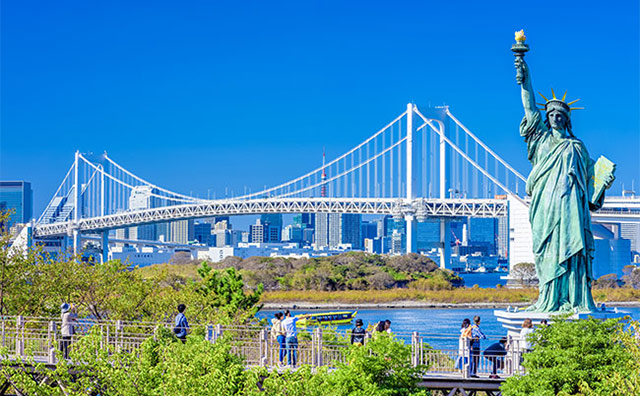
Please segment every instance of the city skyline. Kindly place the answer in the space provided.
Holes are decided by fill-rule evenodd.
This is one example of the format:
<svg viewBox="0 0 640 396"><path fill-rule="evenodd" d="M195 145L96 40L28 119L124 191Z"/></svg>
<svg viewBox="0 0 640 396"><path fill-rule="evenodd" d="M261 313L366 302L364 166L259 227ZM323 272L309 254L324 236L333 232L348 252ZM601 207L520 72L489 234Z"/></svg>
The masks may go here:
<svg viewBox="0 0 640 396"><path fill-rule="evenodd" d="M514 31L524 27L532 50L526 57L536 75L535 87L544 94L551 88L582 100L587 109L574 114L574 131L593 151L591 157L605 155L618 163L618 179L611 192L618 196L623 182L628 189L640 173L638 117L638 46L626 45L638 38L637 4L597 11L603 23L597 30L587 22L597 13L573 2L554 7L568 37L560 40L555 29L549 29L543 7L524 13L508 3L496 3L479 10L471 3L456 11L457 23L445 24L451 6L408 4L413 13L391 9L350 5L303 5L294 11L255 3L251 12L200 4L179 13L166 4L151 10L132 6L122 13L123 4L100 8L27 3L3 5L2 142L0 146L0 179L31 181L34 192L34 217L40 214L54 192L75 151L107 151L148 180L183 193L206 198L244 192L245 184L254 191L287 180L321 164L323 146L330 160L360 142L402 110L408 100L420 106L448 104L475 133L526 176L530 168L522 156L526 149L516 129L522 115L510 48ZM42 68L37 59L47 56L49 67ZM251 163L261 157L259 169ZM59 31L54 28L60 24L68 27Z"/></svg>

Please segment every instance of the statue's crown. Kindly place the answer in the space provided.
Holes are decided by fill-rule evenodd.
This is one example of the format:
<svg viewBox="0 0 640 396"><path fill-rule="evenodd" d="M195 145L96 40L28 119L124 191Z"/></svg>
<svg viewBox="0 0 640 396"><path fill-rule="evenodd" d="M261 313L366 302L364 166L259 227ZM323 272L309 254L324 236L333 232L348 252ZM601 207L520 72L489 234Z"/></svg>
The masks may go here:
<svg viewBox="0 0 640 396"><path fill-rule="evenodd" d="M543 95L539 92L540 96L547 102L545 103L536 103L543 107L539 109L547 112L547 113L553 110L558 110L564 112L568 114L573 110L584 109L583 107L569 107L574 103L575 103L581 99L577 99L567 103L565 101L567 94L566 90L561 100L557 98L553 89L551 89L552 95L552 99L548 99Z"/></svg>

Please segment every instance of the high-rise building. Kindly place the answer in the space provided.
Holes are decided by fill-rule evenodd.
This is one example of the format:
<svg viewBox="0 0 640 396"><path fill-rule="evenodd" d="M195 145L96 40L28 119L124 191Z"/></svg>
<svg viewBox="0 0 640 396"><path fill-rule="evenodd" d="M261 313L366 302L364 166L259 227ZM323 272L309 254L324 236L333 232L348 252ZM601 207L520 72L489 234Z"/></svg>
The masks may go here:
<svg viewBox="0 0 640 396"><path fill-rule="evenodd" d="M394 222L393 217L389 215L385 215L385 216L377 220L377 237L389 237L393 234Z"/></svg>
<svg viewBox="0 0 640 396"><path fill-rule="evenodd" d="M157 192L157 190L149 186L135 186L132 190L129 197L129 210L135 211L158 207L160 204L159 198L154 196ZM133 240L148 240L150 241L157 240L158 236L158 225L152 224L151 225L147 225L132 227L129 228L128 237Z"/></svg>
<svg viewBox="0 0 640 396"><path fill-rule="evenodd" d="M401 216L393 216L393 228L391 236L392 253L397 254L403 254L406 250L406 223L405 219Z"/></svg>
<svg viewBox="0 0 640 396"><path fill-rule="evenodd" d="M362 221L361 226L361 236L363 240L366 239L372 239L377 237L377 232L378 224L374 222L364 221Z"/></svg>
<svg viewBox="0 0 640 396"><path fill-rule="evenodd" d="M8 220L8 224L4 225L0 224L8 230L15 224L23 224L29 222L33 216L33 195L30 182L22 181L0 181L0 211L5 212L9 210L13 211Z"/></svg>
<svg viewBox="0 0 640 396"><path fill-rule="evenodd" d="M261 223L268 227L268 240L265 242L277 243L281 241L282 227L282 214L276 213L278 214L261 214Z"/></svg>
<svg viewBox="0 0 640 396"><path fill-rule="evenodd" d="M304 244L309 244L313 243L314 239L315 225L315 214L303 213L294 216L293 221L293 226L300 228L301 235L299 243L300 242Z"/></svg>
<svg viewBox="0 0 640 396"><path fill-rule="evenodd" d="M469 217L469 244L474 247L485 248L488 254L496 254L496 241L498 238L498 220L495 218L479 218Z"/></svg>
<svg viewBox="0 0 640 396"><path fill-rule="evenodd" d="M351 244L352 249L361 249L362 247L361 229L362 217L360 214L343 214L340 216L341 226L341 239L340 244Z"/></svg>
<svg viewBox="0 0 640 396"><path fill-rule="evenodd" d="M315 214L311 213L303 213L299 216L301 216L301 226L304 228L315 228Z"/></svg>
<svg viewBox="0 0 640 396"><path fill-rule="evenodd" d="M187 244L195 239L194 224L194 220L177 220L179 221L174 221L169 224L169 241L172 242L184 244Z"/></svg>
<svg viewBox="0 0 640 396"><path fill-rule="evenodd" d="M284 228L282 237L282 241L299 243L302 242L302 232L303 230L301 226L297 224L289 224Z"/></svg>
<svg viewBox="0 0 640 396"><path fill-rule="evenodd" d="M211 246L213 237L212 232L212 228L210 223L196 223L194 226L194 237L199 243L207 246Z"/></svg>
<svg viewBox="0 0 640 396"><path fill-rule="evenodd" d="M329 247L329 213L318 213L316 216L316 226L315 230L314 239L316 249L323 249Z"/></svg>
<svg viewBox="0 0 640 396"><path fill-rule="evenodd" d="M268 232L269 226L262 223L261 219L257 219L255 224L250 226L249 235L250 233L250 242L255 243L264 243L268 242L269 237Z"/></svg>
<svg viewBox="0 0 640 396"><path fill-rule="evenodd" d="M232 236L232 231L229 224L227 220L223 220L216 223L212 232L215 237L215 247L223 247L233 245Z"/></svg>
<svg viewBox="0 0 640 396"><path fill-rule="evenodd" d="M636 223L621 223L620 226L620 237L626 239L630 240L630 248L632 252L640 252L640 224Z"/></svg>
<svg viewBox="0 0 640 396"><path fill-rule="evenodd" d="M440 220L438 219L434 220L428 219L422 222L418 222L417 226L416 235L416 249L419 251L428 251L434 248L438 247L440 239Z"/></svg>
<svg viewBox="0 0 640 396"><path fill-rule="evenodd" d="M157 194L157 190L149 186L137 186L133 187L129 197L129 210L139 210L153 208L158 207L160 202L158 197L153 196Z"/></svg>
<svg viewBox="0 0 640 396"><path fill-rule="evenodd" d="M335 249L341 245L350 244L353 249L357 249L361 248L361 232L360 228L361 220L361 215L357 214L321 213L316 216L316 224L315 241L317 250L327 247L331 249Z"/></svg>
<svg viewBox="0 0 640 396"><path fill-rule="evenodd" d="M509 235L509 230L508 217L504 216L498 218L498 239L497 244L498 255L505 258L508 257Z"/></svg>
<svg viewBox="0 0 640 396"><path fill-rule="evenodd" d="M218 216L210 218L209 218L204 221L211 223L209 224L212 224L212 228L216 224L222 221L226 221L228 225L229 229L231 229L232 228L229 216Z"/></svg>

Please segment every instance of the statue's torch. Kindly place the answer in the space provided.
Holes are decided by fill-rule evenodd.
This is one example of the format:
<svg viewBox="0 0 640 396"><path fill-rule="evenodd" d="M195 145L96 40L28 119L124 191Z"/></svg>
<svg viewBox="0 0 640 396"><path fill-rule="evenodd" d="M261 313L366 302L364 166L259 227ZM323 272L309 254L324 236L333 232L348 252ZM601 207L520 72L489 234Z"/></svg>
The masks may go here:
<svg viewBox="0 0 640 396"><path fill-rule="evenodd" d="M523 30L519 30L521 31L515 32L515 38L516 42L512 45L511 49L514 53L515 59L522 61L524 57L525 53L529 51L529 46L525 43L526 37ZM518 84L522 84L523 80L523 74L521 68L518 68L516 78Z"/></svg>

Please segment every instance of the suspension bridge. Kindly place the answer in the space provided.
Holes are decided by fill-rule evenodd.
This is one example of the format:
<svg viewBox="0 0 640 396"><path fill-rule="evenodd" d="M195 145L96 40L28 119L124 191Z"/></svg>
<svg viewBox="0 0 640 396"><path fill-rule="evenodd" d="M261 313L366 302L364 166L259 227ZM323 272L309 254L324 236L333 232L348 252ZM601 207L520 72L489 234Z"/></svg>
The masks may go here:
<svg viewBox="0 0 640 396"><path fill-rule="evenodd" d="M233 215L251 215L269 213L345 213L391 215L406 221L406 252L416 252L416 238L417 222L428 220L440 222L440 241L438 247L441 264L447 263L450 255L449 237L451 220L463 217L501 217L510 220L512 232L516 221L526 216L527 205L525 193L526 178L484 143L455 117L447 107L428 108L424 113L413 104L408 104L406 110L370 137L344 154L297 178L260 191L223 199L205 199L184 195L153 184L121 166L105 153L98 156L76 152L74 161L51 200L35 223L24 228L16 243L25 247L35 241L61 237L69 240L74 252L80 252L82 238L101 239L103 261L107 259L110 230L181 220ZM640 221L640 202L625 208L614 204L593 216L609 222ZM509 240L516 245L508 250L531 255L529 228L514 231ZM142 193L145 203L141 206L132 205L132 195Z"/></svg>

